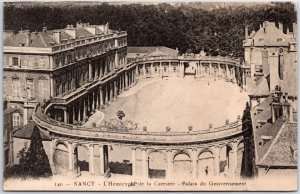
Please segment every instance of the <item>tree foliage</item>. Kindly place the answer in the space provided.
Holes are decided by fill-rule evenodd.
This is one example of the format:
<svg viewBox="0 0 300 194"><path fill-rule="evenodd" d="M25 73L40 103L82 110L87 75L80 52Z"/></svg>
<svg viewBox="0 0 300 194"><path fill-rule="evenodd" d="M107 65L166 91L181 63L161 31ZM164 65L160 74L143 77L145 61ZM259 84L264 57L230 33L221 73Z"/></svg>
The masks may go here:
<svg viewBox="0 0 300 194"><path fill-rule="evenodd" d="M112 29L119 30L124 30L128 32L128 46L154 46L161 45L173 48L178 48L181 53L185 53L189 48L198 53L203 46L205 51L211 54L230 55L240 57L243 55L242 42L244 39L244 26L248 24L250 32L258 29L260 24L264 21L282 22L285 28L292 29L292 23L296 21L296 14L294 10L294 5L290 3L273 3L269 5L248 7L242 6L233 8L229 7L210 10L201 8L204 4L199 3L191 6L188 4L182 4L179 6L174 6L165 3L154 5L128 4L120 5L116 5L105 3L100 4L80 5L73 3L66 6L51 4L42 4L38 6L31 6L32 3L27 6L17 6L13 4L6 3L4 7L4 29L11 30L29 29L32 31L41 31L42 27L46 26L50 29L57 29L66 27L67 23L75 25L77 21L88 22L91 24L104 24L109 22Z"/></svg>
<svg viewBox="0 0 300 194"><path fill-rule="evenodd" d="M27 144L25 144L24 148L20 150L19 154L20 160L19 164L17 164L13 166L6 169L5 176L8 177L34 178L36 178L48 177L52 176L52 172L50 166L48 158L43 147L42 140L39 129L36 126L33 131L31 136L31 140L29 148L27 150Z"/></svg>

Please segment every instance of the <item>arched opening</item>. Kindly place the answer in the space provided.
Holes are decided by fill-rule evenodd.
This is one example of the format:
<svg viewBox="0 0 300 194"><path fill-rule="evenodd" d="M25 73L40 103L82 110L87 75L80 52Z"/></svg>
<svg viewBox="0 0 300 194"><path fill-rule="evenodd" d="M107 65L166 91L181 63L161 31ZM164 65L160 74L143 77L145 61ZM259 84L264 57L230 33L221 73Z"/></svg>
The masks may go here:
<svg viewBox="0 0 300 194"><path fill-rule="evenodd" d="M214 176L214 157L212 152L207 150L205 151L200 153L198 157L198 162L197 173L198 177L209 177Z"/></svg>
<svg viewBox="0 0 300 194"><path fill-rule="evenodd" d="M53 162L55 166L55 169L54 174L66 174L68 172L69 164L68 154L68 150L66 145L60 142L56 145L53 155Z"/></svg>
<svg viewBox="0 0 300 194"><path fill-rule="evenodd" d="M220 175L223 176L228 177L230 176L231 168L230 170L231 166L231 158L232 158L231 156L232 152L231 154L232 149L229 145L225 145L225 146L221 148L220 153Z"/></svg>
<svg viewBox="0 0 300 194"><path fill-rule="evenodd" d="M148 157L148 174L149 178L165 178L166 176L166 168L167 164L166 163L166 159L165 155L161 152L155 151L156 152L151 152Z"/></svg>
<svg viewBox="0 0 300 194"><path fill-rule="evenodd" d="M75 165L75 171L79 172L77 173L80 174L87 174L86 172L90 171L89 170L89 151L87 147L82 145L79 145L74 148L74 155L75 161L74 159Z"/></svg>
<svg viewBox="0 0 300 194"><path fill-rule="evenodd" d="M174 156L174 169L176 169L177 174L181 176L182 177L191 177L192 173L192 167L191 162L192 162L189 155L186 153L182 152L177 154Z"/></svg>

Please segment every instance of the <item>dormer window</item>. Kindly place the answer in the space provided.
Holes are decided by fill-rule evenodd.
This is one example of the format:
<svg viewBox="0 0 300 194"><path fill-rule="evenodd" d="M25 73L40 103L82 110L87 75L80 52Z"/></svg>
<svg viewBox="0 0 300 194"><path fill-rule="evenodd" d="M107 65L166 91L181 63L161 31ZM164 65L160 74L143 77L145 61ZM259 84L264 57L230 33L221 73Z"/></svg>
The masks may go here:
<svg viewBox="0 0 300 194"><path fill-rule="evenodd" d="M260 37L259 42L263 42L264 40L265 39L261 38Z"/></svg>
<svg viewBox="0 0 300 194"><path fill-rule="evenodd" d="M284 40L282 38L278 38L277 41L278 42L280 42Z"/></svg>

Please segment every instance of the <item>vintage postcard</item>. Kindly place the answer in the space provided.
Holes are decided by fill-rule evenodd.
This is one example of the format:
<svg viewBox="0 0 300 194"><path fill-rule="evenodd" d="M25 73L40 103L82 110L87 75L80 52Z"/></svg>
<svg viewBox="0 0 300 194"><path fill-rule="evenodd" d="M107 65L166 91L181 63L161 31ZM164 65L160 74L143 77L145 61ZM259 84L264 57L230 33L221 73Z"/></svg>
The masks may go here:
<svg viewBox="0 0 300 194"><path fill-rule="evenodd" d="M297 15L296 2L186 2L114 2L80 1L51 2L34 1L30 2L3 2L4 17L3 42L3 92L4 178L3 187L5 191L221 191L297 191L297 160L298 156L297 133Z"/></svg>

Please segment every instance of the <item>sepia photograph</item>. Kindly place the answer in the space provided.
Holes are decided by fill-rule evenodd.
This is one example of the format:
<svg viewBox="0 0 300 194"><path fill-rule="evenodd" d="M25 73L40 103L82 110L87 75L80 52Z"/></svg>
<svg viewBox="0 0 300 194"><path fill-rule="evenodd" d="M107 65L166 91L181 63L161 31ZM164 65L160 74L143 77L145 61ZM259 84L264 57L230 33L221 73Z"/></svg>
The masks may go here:
<svg viewBox="0 0 300 194"><path fill-rule="evenodd" d="M3 190L8 191L297 191L297 161L298 157L297 124L297 1L231 1L152 1L147 2L137 1L128 2L124 1L9 1L2 3L3 17L2 93L3 101Z"/></svg>

